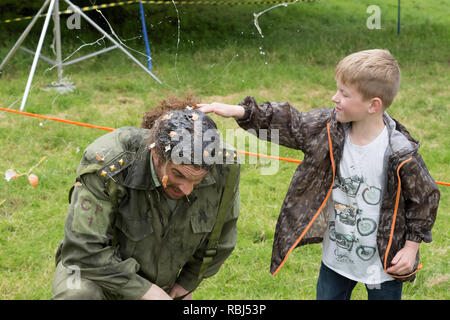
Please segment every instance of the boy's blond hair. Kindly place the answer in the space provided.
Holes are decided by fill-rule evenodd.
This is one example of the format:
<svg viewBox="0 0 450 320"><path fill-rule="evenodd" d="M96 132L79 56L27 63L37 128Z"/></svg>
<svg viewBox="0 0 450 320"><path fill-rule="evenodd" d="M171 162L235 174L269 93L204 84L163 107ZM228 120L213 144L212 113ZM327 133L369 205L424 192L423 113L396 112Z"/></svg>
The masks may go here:
<svg viewBox="0 0 450 320"><path fill-rule="evenodd" d="M353 85L363 97L366 100L376 97L380 98L383 103L383 108L387 109L391 104L398 91L400 83L400 69L396 60L388 50L376 49L357 52L351 54L340 61L337 66L335 72L335 79L347 85Z"/></svg>

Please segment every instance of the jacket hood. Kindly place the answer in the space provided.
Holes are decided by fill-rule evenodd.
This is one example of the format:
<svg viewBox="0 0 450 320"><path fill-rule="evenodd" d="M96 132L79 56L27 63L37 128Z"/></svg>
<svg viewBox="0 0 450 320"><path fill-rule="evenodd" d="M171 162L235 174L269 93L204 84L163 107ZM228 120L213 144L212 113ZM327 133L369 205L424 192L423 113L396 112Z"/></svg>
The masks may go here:
<svg viewBox="0 0 450 320"><path fill-rule="evenodd" d="M384 111L383 118L384 122L387 127L389 136L389 146L388 153L390 150L390 155L395 156L401 159L408 155L417 151L420 145L419 141L413 138L410 134L407 129L396 120L392 118Z"/></svg>

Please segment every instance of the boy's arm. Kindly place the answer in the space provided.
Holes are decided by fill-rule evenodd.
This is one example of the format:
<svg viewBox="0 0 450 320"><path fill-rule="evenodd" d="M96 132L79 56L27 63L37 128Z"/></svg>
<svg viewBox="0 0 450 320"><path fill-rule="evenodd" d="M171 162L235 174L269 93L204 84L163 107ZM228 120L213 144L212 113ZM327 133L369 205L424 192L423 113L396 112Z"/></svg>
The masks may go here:
<svg viewBox="0 0 450 320"><path fill-rule="evenodd" d="M243 118L245 114L245 110L243 106L239 105L233 105L225 104L217 102L214 102L210 104L197 104L196 107L201 111L205 113L210 113L212 112L223 117L233 117L237 120Z"/></svg>
<svg viewBox="0 0 450 320"><path fill-rule="evenodd" d="M405 200L406 222L406 241L404 247L396 253L391 262L392 266L386 271L393 274L405 274L411 272L414 266L417 253L421 242L432 242L431 231L435 221L440 197L439 190L434 180L431 176L423 160L418 153L400 170L402 185L402 194Z"/></svg>
<svg viewBox="0 0 450 320"><path fill-rule="evenodd" d="M402 194L405 202L406 222L406 240L420 243L423 241L428 243L432 241L431 230L435 221L439 204L440 194L438 187L434 180L431 176L421 156L418 153L413 156L411 160L404 165L400 171Z"/></svg>
<svg viewBox="0 0 450 320"><path fill-rule="evenodd" d="M247 97L238 105L228 105L215 102L211 104L197 104L198 109L206 113L212 112L225 117L234 117L239 125L244 129L254 134L259 138L265 140L272 141L290 148L299 149L305 152L308 152L308 138L319 132L325 127L331 113L330 108L326 109L316 109L307 113L300 112L294 108L288 103L268 102L258 105L256 101L253 97ZM260 130L268 130L265 132Z"/></svg>

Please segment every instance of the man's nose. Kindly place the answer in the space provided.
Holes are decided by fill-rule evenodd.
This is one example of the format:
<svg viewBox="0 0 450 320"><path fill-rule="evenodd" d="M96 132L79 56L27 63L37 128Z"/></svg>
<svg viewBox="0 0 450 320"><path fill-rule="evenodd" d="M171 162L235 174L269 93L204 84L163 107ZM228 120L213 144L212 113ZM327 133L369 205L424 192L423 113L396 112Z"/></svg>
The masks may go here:
<svg viewBox="0 0 450 320"><path fill-rule="evenodd" d="M188 195L193 191L194 185L191 183L186 182L178 186L178 188L184 193L182 194Z"/></svg>

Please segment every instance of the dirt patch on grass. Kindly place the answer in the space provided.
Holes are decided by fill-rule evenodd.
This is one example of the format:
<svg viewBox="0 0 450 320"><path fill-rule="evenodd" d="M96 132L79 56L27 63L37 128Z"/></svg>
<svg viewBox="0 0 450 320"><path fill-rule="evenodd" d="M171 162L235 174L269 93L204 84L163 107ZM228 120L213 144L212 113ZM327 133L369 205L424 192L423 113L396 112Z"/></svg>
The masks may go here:
<svg viewBox="0 0 450 320"><path fill-rule="evenodd" d="M13 213L23 206L25 202L22 198L18 198L8 197L10 198L2 199L0 197L0 204L1 202L0 209L0 217L6 217L4 218L10 217L14 214ZM5 200L7 201L2 201Z"/></svg>
<svg viewBox="0 0 450 320"><path fill-rule="evenodd" d="M448 283L450 279L450 274L440 274L435 276L428 281L427 280L426 287L429 287L427 288L433 287L442 283Z"/></svg>

